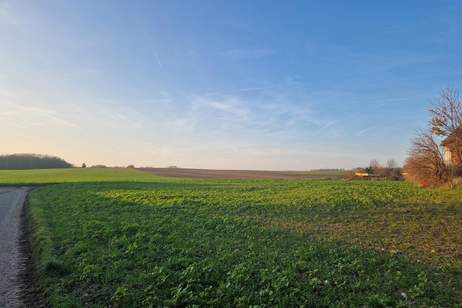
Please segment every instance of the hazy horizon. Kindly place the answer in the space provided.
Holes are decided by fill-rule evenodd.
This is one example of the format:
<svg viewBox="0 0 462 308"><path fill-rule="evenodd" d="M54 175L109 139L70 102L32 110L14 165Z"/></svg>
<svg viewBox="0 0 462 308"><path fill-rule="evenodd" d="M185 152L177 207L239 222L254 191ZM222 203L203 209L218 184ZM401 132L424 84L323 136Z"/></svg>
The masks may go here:
<svg viewBox="0 0 462 308"><path fill-rule="evenodd" d="M246 1L231 2L205 1L198 3L179 1L46 1L0 0L0 153L39 153L59 156L74 164L126 166L130 164L159 167L173 165L192 168L271 170L301 170L366 166L371 159L405 161L411 138L428 123L428 110L444 87L462 87L462 3L458 1L421 1L353 2L333 1L326 3Z"/></svg>

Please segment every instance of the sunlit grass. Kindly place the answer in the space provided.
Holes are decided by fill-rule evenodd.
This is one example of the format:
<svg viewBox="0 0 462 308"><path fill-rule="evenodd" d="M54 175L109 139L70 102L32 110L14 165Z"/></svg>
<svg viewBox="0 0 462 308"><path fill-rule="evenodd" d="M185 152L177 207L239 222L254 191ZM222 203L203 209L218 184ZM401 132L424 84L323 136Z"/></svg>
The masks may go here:
<svg viewBox="0 0 462 308"><path fill-rule="evenodd" d="M238 306L260 305L273 306L308 305L315 306L338 305L344 306L403 305L449 306L460 301L462 287L460 246L462 235L459 231L462 214L462 193L442 190L422 190L400 182L299 181L198 181L155 178L155 183L66 184L35 190L30 197L31 213L36 229L35 245L40 266L41 282L54 305L136 306L183 306L187 305Z"/></svg>
<svg viewBox="0 0 462 308"><path fill-rule="evenodd" d="M134 169L124 168L70 168L66 169L50 169L28 170L0 170L0 185L20 185L43 184L73 182L99 182L122 181L130 182L131 181L155 181L157 177Z"/></svg>

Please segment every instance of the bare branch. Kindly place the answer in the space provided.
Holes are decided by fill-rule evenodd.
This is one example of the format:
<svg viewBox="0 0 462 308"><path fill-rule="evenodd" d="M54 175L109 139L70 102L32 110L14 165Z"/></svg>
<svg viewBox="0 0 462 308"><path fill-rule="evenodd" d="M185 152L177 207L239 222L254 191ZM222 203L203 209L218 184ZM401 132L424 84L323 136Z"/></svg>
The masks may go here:
<svg viewBox="0 0 462 308"><path fill-rule="evenodd" d="M439 185L448 181L451 179L451 172L444 162L444 158L442 150L438 142L436 141L435 136L431 131L429 132L422 131L413 141L411 149L409 153L409 157L406 162L405 171L409 180L423 186L434 186Z"/></svg>
<svg viewBox="0 0 462 308"><path fill-rule="evenodd" d="M459 90L455 89L448 88L441 92L440 97L438 104L435 108L430 109L430 111L433 115L431 121L432 132L436 135L441 136L448 136L455 131L458 127L462 125L462 109Z"/></svg>

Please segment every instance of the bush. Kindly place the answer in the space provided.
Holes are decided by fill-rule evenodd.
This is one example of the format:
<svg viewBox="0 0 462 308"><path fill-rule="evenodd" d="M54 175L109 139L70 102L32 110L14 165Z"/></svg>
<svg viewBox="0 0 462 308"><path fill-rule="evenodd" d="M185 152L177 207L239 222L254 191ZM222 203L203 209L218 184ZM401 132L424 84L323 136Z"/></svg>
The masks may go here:
<svg viewBox="0 0 462 308"><path fill-rule="evenodd" d="M443 154L441 149L433 134L430 132L422 132L418 137L414 139L409 155L404 168L406 179L423 187L436 186L442 185L446 183L450 183L452 179L453 171L445 164Z"/></svg>

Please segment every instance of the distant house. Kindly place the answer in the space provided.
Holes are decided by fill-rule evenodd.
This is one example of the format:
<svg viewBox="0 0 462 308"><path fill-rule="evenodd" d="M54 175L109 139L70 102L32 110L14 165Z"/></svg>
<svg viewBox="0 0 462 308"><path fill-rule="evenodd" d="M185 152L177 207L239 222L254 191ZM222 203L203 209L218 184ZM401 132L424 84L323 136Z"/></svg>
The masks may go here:
<svg viewBox="0 0 462 308"><path fill-rule="evenodd" d="M462 164L460 157L461 156L456 153L459 152L462 147L462 126L460 126L452 133L448 137L442 141L441 145L443 146L444 155L444 159L447 164L457 166Z"/></svg>

